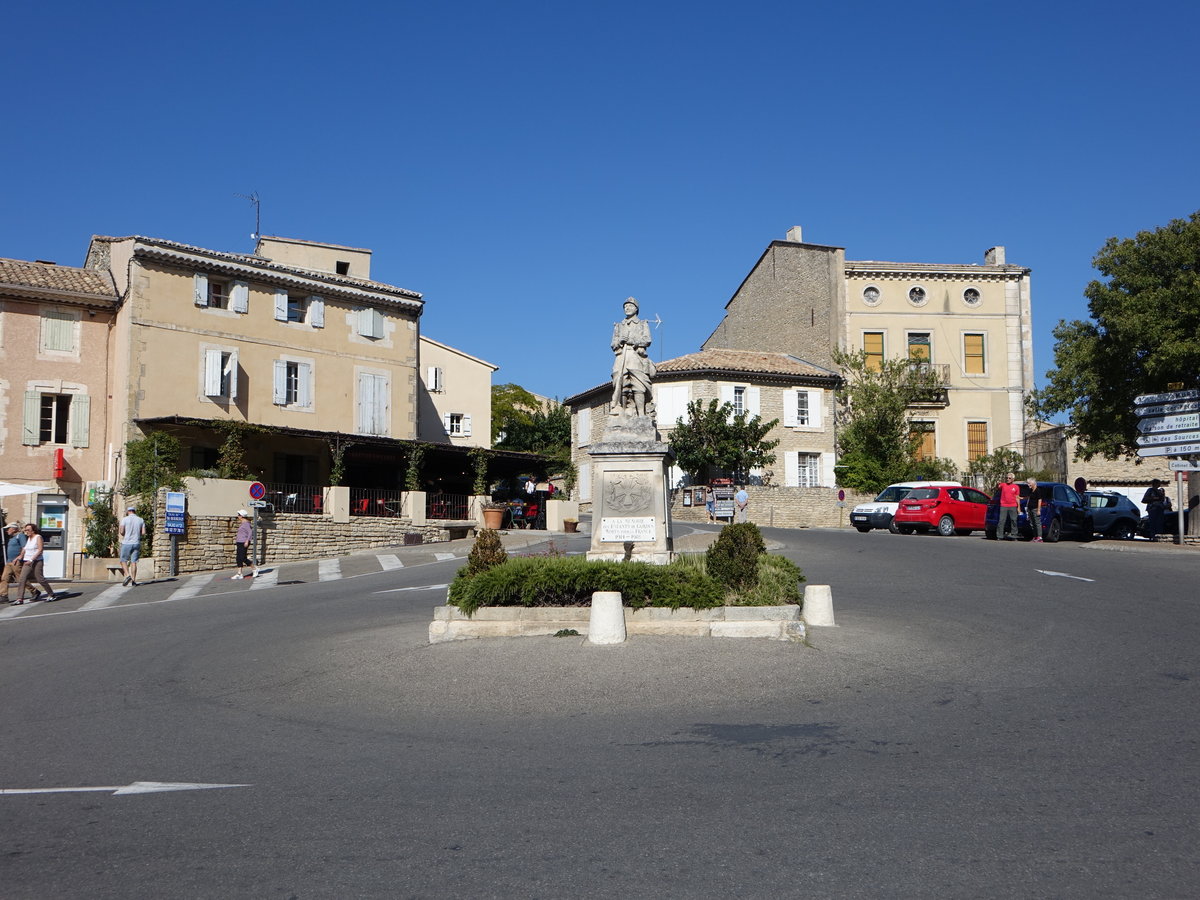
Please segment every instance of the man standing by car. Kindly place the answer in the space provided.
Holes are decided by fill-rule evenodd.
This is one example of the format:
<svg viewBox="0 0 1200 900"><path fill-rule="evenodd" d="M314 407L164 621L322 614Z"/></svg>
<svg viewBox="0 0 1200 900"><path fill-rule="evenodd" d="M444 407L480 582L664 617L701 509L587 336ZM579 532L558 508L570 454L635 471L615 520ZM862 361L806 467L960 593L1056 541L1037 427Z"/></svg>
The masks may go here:
<svg viewBox="0 0 1200 900"><path fill-rule="evenodd" d="M1040 496L1038 484L1036 478L1031 477L1027 479L1028 495L1026 503L1026 515L1033 533L1032 542L1043 542L1041 535L1040 508Z"/></svg>
<svg viewBox="0 0 1200 900"><path fill-rule="evenodd" d="M997 535L1004 540L1013 540L1018 532L1017 522L1019 514L1020 492L1020 486L1014 482L1015 476L1014 472L1007 472L1003 483L998 486L998 490L1000 498L999 509L999 521L997 525ZM1008 533L1008 524L1011 519L1012 537Z"/></svg>

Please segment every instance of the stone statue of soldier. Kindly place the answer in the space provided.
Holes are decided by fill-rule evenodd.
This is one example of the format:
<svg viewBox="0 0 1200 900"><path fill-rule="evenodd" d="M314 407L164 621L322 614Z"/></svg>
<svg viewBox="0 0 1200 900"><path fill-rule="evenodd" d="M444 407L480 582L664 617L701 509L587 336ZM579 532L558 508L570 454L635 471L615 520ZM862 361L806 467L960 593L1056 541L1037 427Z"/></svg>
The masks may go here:
<svg viewBox="0 0 1200 900"><path fill-rule="evenodd" d="M632 296L623 304L625 319L615 324L611 344L615 359L612 372L613 392L610 415L618 416L631 405L637 417L653 416L654 411L652 384L656 369L647 352L651 342L649 323L637 317L639 306Z"/></svg>

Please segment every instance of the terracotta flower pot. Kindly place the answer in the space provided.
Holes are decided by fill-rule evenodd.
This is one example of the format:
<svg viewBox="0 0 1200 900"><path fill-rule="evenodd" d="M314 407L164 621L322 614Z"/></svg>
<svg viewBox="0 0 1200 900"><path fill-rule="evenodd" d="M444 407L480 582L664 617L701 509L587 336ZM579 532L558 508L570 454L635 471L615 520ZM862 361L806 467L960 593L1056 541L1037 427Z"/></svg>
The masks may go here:
<svg viewBox="0 0 1200 900"><path fill-rule="evenodd" d="M504 509L498 509L484 508L483 513L484 527L488 529L499 530L502 526L504 515Z"/></svg>

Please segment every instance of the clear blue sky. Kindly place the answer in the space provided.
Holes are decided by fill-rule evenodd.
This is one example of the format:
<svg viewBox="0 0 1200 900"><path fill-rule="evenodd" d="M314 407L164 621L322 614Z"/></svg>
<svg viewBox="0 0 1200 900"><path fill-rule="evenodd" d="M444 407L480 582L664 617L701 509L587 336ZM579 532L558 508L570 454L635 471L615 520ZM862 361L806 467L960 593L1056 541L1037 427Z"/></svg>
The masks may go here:
<svg viewBox="0 0 1200 900"><path fill-rule="evenodd" d="M494 379L560 398L608 379L610 328L626 295L637 296L644 316L661 318L654 359L695 351L720 319L723 306L768 243L801 224L807 241L844 246L848 258L975 264L992 244L1006 245L1009 262L1031 267L1037 376L1053 364L1051 328L1062 318L1083 318L1092 257L1109 235L1129 236L1199 209L1200 101L1195 64L1200 5L1193 2L831 3L663 3L292 2L9 4L0 69L8 113L0 153L0 255L80 265L92 233L150 235L232 252L252 249L253 209L236 194L260 194L263 233L373 248L373 277L425 294L424 333L501 366Z"/></svg>

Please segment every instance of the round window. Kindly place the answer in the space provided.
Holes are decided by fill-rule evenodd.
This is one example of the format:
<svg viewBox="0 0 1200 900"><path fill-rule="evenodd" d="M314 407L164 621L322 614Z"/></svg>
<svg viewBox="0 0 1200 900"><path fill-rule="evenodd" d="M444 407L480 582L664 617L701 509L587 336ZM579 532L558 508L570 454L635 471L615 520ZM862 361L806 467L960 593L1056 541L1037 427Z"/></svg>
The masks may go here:
<svg viewBox="0 0 1200 900"><path fill-rule="evenodd" d="M981 301L981 296L978 290L974 288L966 288L963 293L963 302L969 307L976 307L980 305Z"/></svg>
<svg viewBox="0 0 1200 900"><path fill-rule="evenodd" d="M922 306L926 304L927 296L925 289L919 286L913 286L908 293L908 298L910 303L915 306Z"/></svg>
<svg viewBox="0 0 1200 900"><path fill-rule="evenodd" d="M867 287L863 290L862 297L864 303L868 306L873 307L879 305L881 298L880 292L877 287L872 285Z"/></svg>

